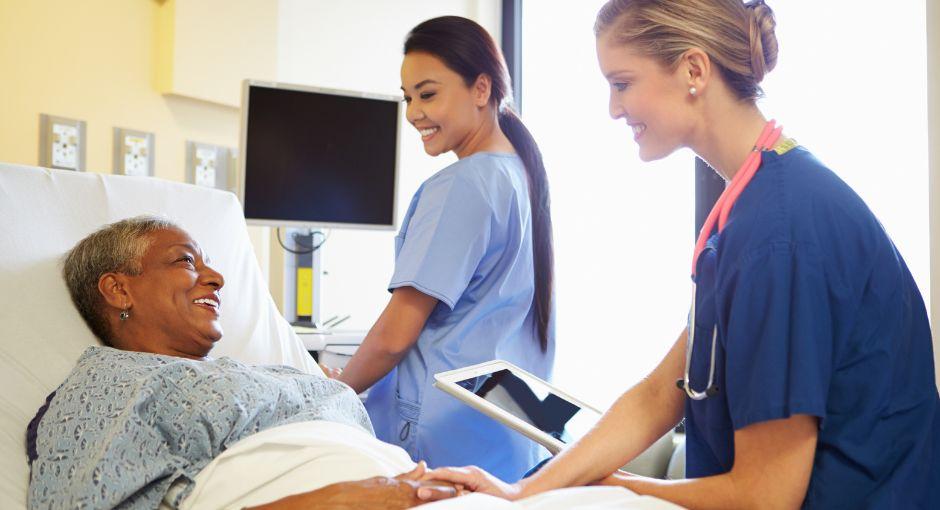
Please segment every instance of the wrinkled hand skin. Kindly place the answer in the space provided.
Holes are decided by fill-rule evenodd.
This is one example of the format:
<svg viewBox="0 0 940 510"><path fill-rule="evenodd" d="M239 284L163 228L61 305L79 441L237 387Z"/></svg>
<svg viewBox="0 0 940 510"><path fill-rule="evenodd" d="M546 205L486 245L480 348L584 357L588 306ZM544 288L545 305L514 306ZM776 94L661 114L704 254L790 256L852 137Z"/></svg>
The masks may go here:
<svg viewBox="0 0 940 510"><path fill-rule="evenodd" d="M363 480L335 483L310 492L294 495L254 508L256 510L328 510L378 509L406 509L437 500L458 496L458 490L452 485L440 482L421 482L413 479L406 473L394 478L384 477L375 477ZM417 493L421 487L432 488L431 497L419 500Z"/></svg>

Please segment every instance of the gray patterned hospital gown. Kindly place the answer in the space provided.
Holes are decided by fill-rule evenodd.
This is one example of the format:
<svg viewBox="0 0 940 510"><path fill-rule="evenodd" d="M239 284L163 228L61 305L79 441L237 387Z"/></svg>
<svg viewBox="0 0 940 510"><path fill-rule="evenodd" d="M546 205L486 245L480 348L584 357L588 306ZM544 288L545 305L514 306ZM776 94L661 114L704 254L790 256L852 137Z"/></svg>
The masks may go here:
<svg viewBox="0 0 940 510"><path fill-rule="evenodd" d="M122 351L106 347L91 347L82 354L74 370L57 390L39 424L35 452L39 456L32 462L28 500L29 508L157 508L174 481L183 481L185 488L173 503L179 505L192 488L192 480L203 467L234 443L261 430L298 421L325 420L344 423L373 432L367 414L353 390L338 382L285 367L252 367L227 358L202 361L152 354Z"/></svg>

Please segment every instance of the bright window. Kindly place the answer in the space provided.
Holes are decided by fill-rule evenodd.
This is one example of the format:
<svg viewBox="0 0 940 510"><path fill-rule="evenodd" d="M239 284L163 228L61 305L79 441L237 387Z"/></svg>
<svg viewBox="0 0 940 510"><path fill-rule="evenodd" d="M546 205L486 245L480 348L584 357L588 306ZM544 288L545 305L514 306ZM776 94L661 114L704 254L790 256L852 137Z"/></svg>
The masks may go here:
<svg viewBox="0 0 940 510"><path fill-rule="evenodd" d="M691 297L688 273L694 234L693 155L687 149L650 165L641 163L627 125L609 119L607 86L597 67L592 27L602 0L572 2L524 2L522 41L523 118L542 148L551 185L556 254L558 352L554 382L589 401L605 406L655 367L683 327ZM786 126L786 132L814 152L856 190L880 218L903 255L927 299L929 267L925 7L923 0L892 1L890 8L847 0L778 0L770 3L778 18L779 64L763 83L767 97L760 104L764 112Z"/></svg>

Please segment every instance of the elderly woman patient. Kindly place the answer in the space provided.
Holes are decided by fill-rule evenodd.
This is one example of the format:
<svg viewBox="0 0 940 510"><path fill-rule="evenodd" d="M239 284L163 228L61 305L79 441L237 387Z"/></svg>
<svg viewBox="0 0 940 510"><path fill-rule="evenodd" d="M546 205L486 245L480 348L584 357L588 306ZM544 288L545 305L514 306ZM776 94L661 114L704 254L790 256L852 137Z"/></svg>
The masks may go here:
<svg viewBox="0 0 940 510"><path fill-rule="evenodd" d="M32 508L156 508L162 504L178 507L192 490L198 472L236 442L261 431L298 422L320 420L346 425L373 442L372 428L364 408L352 390L342 383L287 367L252 367L227 358L213 359L206 356L223 335L219 322L223 276L208 266L197 243L173 223L150 217L138 217L111 224L83 239L67 254L63 272L72 298L82 317L104 345L87 348L64 383L52 393L29 426L27 442L31 471L28 505ZM454 487L417 481L424 471L423 464L400 476L335 484L268 503L269 508L331 507L381 501L384 507L409 507L423 502L417 495L419 487L424 500L453 496Z"/></svg>

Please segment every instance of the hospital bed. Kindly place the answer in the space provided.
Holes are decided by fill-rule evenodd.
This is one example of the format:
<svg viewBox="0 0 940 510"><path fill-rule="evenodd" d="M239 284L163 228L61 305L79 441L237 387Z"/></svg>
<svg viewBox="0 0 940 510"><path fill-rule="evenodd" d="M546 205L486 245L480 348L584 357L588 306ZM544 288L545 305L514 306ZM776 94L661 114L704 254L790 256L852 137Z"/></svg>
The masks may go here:
<svg viewBox="0 0 940 510"><path fill-rule="evenodd" d="M60 171L0 163L0 389L0 406L0 508L25 508L29 470L24 447L26 425L49 394L63 381L84 349L97 343L72 304L60 273L62 255L83 237L109 222L146 213L168 217L188 231L210 257L213 266L225 276L226 284L222 292L225 305L221 320L225 336L212 352L214 357L229 356L247 363L289 365L314 374L320 371L294 332L275 307L253 252L238 199L232 193L151 178ZM665 502L632 496L630 508L667 508ZM657 454L656 465L663 467L673 451L669 446ZM629 494L624 491L611 494L614 499ZM578 493L577 501L590 501ZM602 497L595 491L590 497Z"/></svg>

